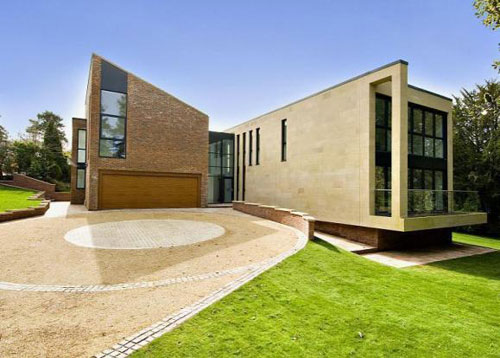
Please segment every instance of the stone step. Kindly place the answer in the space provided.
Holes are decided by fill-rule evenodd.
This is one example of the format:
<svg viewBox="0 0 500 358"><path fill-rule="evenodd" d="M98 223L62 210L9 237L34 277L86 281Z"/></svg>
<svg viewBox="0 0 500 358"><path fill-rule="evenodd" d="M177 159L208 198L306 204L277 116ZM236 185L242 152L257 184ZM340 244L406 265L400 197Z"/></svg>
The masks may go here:
<svg viewBox="0 0 500 358"><path fill-rule="evenodd" d="M315 231L314 234L315 239L318 239L326 242L334 246L353 253L360 254L372 253L377 251L377 248L369 245L350 240L319 231Z"/></svg>

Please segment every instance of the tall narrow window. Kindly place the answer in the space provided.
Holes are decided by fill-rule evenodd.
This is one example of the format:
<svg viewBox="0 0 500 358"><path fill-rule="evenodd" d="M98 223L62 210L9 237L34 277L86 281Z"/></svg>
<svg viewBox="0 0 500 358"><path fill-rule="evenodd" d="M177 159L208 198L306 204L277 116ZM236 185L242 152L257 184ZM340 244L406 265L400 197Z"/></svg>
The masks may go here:
<svg viewBox="0 0 500 358"><path fill-rule="evenodd" d="M84 129L78 129L78 134L77 143L78 141L77 150L77 164L81 164L86 162L86 130Z"/></svg>
<svg viewBox="0 0 500 358"><path fill-rule="evenodd" d="M76 162L77 167L76 176L77 174L76 187L78 189L85 189L86 164L86 133L87 133L85 129L78 129L77 136L77 164Z"/></svg>
<svg viewBox="0 0 500 358"><path fill-rule="evenodd" d="M245 196L246 172L246 133L243 133L242 144L243 149L242 154L242 162L243 160L242 167L242 200L245 201Z"/></svg>
<svg viewBox="0 0 500 358"><path fill-rule="evenodd" d="M256 155L255 164L258 165L260 164L260 128L257 128L256 131Z"/></svg>
<svg viewBox="0 0 500 358"><path fill-rule="evenodd" d="M126 140L126 129L127 95L123 93L101 90L101 112L100 135L100 141L99 154L101 157L120 158L125 158L126 152L125 144Z"/></svg>
<svg viewBox="0 0 500 358"><path fill-rule="evenodd" d="M281 159L282 161L286 161L287 159L287 119L283 119L281 122Z"/></svg>
<svg viewBox="0 0 500 358"><path fill-rule="evenodd" d="M252 166L253 148L253 132L251 129L249 132L249 159L248 157L249 166Z"/></svg>
<svg viewBox="0 0 500 358"><path fill-rule="evenodd" d="M236 200L239 200L239 189L240 169L240 136L238 133L237 138L237 142L236 146L237 146L236 165Z"/></svg>

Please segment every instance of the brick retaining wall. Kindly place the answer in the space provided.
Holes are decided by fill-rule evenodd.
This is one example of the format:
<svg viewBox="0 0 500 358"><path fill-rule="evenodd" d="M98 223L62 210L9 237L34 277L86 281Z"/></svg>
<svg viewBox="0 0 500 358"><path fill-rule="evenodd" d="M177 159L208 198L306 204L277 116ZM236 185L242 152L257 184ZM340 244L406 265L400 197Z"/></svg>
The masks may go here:
<svg viewBox="0 0 500 358"><path fill-rule="evenodd" d="M50 200L42 200L36 207L32 207L24 209L7 210L6 212L0 212L0 222L8 221L13 220L30 217L44 215L47 210L49 209L50 205ZM36 200L43 196L43 191L35 194L27 200Z"/></svg>
<svg viewBox="0 0 500 358"><path fill-rule="evenodd" d="M255 216L281 223L282 224L293 227L301 231L311 240L314 238L314 233L315 219L307 214L305 213L295 211L291 209L279 208L273 206L263 205L256 203L249 203L241 201L233 201L233 209Z"/></svg>
<svg viewBox="0 0 500 358"><path fill-rule="evenodd" d="M4 184L21 188L30 189L38 191L41 191L45 193L45 198L50 199L56 201L69 201L70 197L70 192L55 192L56 185L21 174L13 173L13 180L0 180L0 184Z"/></svg>

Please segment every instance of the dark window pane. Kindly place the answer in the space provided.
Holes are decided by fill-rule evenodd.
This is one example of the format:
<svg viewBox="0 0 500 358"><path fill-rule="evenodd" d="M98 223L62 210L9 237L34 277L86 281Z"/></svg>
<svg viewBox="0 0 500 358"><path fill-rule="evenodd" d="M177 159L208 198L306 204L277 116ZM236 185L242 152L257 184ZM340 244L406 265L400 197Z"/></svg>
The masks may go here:
<svg viewBox="0 0 500 358"><path fill-rule="evenodd" d="M424 189L428 189L431 190L433 189L433 171L431 170L424 170Z"/></svg>
<svg viewBox="0 0 500 358"><path fill-rule="evenodd" d="M441 171L435 171L435 190L443 190L444 188L444 179L443 172Z"/></svg>
<svg viewBox="0 0 500 358"><path fill-rule="evenodd" d="M102 116L101 123L101 138L116 139L120 140L124 139L125 133L125 119L123 118L112 117L106 116Z"/></svg>
<svg viewBox="0 0 500 358"><path fill-rule="evenodd" d="M413 108L413 132L418 133L422 133L423 124L422 117L422 110L420 109L415 108L414 110Z"/></svg>
<svg viewBox="0 0 500 358"><path fill-rule="evenodd" d="M444 158L444 141L441 139L435 139L435 157L438 158Z"/></svg>
<svg viewBox="0 0 500 358"><path fill-rule="evenodd" d="M376 166L376 180L375 185L376 189L386 189L385 180L385 172L384 170L385 168L381 166Z"/></svg>
<svg viewBox="0 0 500 358"><path fill-rule="evenodd" d="M233 175L233 171L232 167L223 167L222 170L222 174L226 176L231 176Z"/></svg>
<svg viewBox="0 0 500 358"><path fill-rule="evenodd" d="M377 97L376 100L376 125L379 126L386 126L385 115L385 107L386 101L382 98Z"/></svg>
<svg viewBox="0 0 500 358"><path fill-rule="evenodd" d="M433 114L430 112L425 111L425 135L428 136L433 136L434 125L433 124Z"/></svg>
<svg viewBox="0 0 500 358"><path fill-rule="evenodd" d="M425 151L424 155L427 157L433 157L434 155L433 150L433 146L434 142L433 138L429 138L425 137L425 141L424 145L425 147Z"/></svg>
<svg viewBox="0 0 500 358"><path fill-rule="evenodd" d="M233 158L233 156L231 155L226 155L222 156L222 163L221 165L225 167L229 167L232 166Z"/></svg>
<svg viewBox="0 0 500 358"><path fill-rule="evenodd" d="M419 135L413 135L413 149L412 153L415 155L419 155L422 156L423 154L423 137Z"/></svg>
<svg viewBox="0 0 500 358"><path fill-rule="evenodd" d="M121 93L113 92L102 90L101 93L101 113L119 116L126 116L126 112L127 102L126 95Z"/></svg>
<svg viewBox="0 0 500 358"><path fill-rule="evenodd" d="M413 175L412 179L413 189L423 189L422 176L422 170L420 169L413 169Z"/></svg>
<svg viewBox="0 0 500 358"><path fill-rule="evenodd" d="M386 150L386 138L385 133L386 135L386 130L382 128L376 128L376 151L383 152L387 151Z"/></svg>
<svg viewBox="0 0 500 358"><path fill-rule="evenodd" d="M103 157L108 157L125 158L125 145L123 140L101 139L100 142L100 148L99 155Z"/></svg>
<svg viewBox="0 0 500 358"><path fill-rule="evenodd" d="M217 166L213 167L215 166L209 166L209 174L212 175L220 175L221 173L221 168Z"/></svg>
<svg viewBox="0 0 500 358"><path fill-rule="evenodd" d="M438 137L442 138L443 136L443 125L444 123L443 116L439 114L436 114L435 117L435 136Z"/></svg>
<svg viewBox="0 0 500 358"><path fill-rule="evenodd" d="M386 147L387 152L391 152L391 130L387 130L387 140Z"/></svg>
<svg viewBox="0 0 500 358"><path fill-rule="evenodd" d="M220 142L209 143L209 152L214 153L220 153L221 148L220 146Z"/></svg>
<svg viewBox="0 0 500 358"><path fill-rule="evenodd" d="M391 128L392 116L392 102L391 100L387 100L386 104L387 106L387 119L386 117L387 123L387 127L390 128Z"/></svg>
<svg viewBox="0 0 500 358"><path fill-rule="evenodd" d="M209 155L209 165L212 166L221 166L221 157L219 154L219 153L214 152L210 152Z"/></svg>

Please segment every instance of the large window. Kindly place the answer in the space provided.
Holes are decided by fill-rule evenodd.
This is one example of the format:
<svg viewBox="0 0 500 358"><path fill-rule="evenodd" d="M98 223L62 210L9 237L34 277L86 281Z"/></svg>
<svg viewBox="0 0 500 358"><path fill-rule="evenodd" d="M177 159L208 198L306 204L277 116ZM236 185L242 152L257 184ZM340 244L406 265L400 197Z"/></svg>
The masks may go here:
<svg viewBox="0 0 500 358"><path fill-rule="evenodd" d="M445 140L446 128L446 117L444 113L428 108L409 103L408 122L408 128L409 132L408 141L408 153L412 155L428 157L442 159L446 158L446 144Z"/></svg>
<svg viewBox="0 0 500 358"><path fill-rule="evenodd" d="M125 145L126 139L126 122L127 94L102 90L101 91L101 112L100 135L100 142L99 155L102 157L121 158L125 158L126 154L126 149Z"/></svg>
<svg viewBox="0 0 500 358"><path fill-rule="evenodd" d="M287 159L287 119L283 119L281 122L281 159L282 161L286 161Z"/></svg>
<svg viewBox="0 0 500 358"><path fill-rule="evenodd" d="M231 134L211 132L209 134L209 162L208 199L209 203L227 203L233 201L233 173L234 157L233 153L234 149L234 136Z"/></svg>
<svg viewBox="0 0 500 358"><path fill-rule="evenodd" d="M256 157L255 164L258 165L260 164L260 128L257 128L256 131Z"/></svg>
<svg viewBox="0 0 500 358"><path fill-rule="evenodd" d="M375 215L391 216L391 138L392 107L391 102L391 97L379 94L377 94L375 100L375 144L376 154L375 161L376 165L375 180Z"/></svg>

